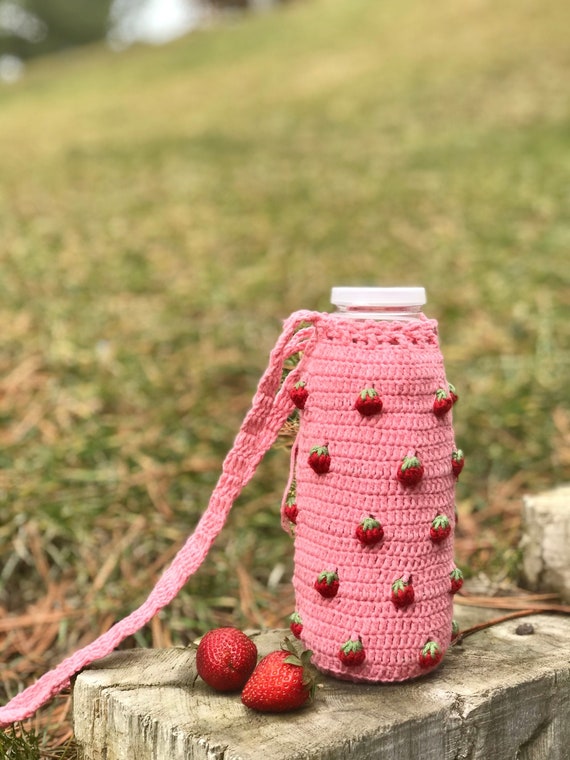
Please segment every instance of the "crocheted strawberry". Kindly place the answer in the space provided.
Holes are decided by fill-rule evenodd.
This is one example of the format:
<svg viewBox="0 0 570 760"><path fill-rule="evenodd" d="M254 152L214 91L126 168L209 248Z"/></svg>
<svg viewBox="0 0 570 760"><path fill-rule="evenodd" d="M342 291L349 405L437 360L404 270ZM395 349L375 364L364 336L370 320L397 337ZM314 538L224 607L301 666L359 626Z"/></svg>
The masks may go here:
<svg viewBox="0 0 570 760"><path fill-rule="evenodd" d="M303 628L302 619L298 612L293 612L290 617L290 629L292 633L296 638L300 638Z"/></svg>
<svg viewBox="0 0 570 760"><path fill-rule="evenodd" d="M328 444L317 446L311 448L308 460L309 466L318 474L325 474L329 472L330 468L331 459L328 448Z"/></svg>
<svg viewBox="0 0 570 760"><path fill-rule="evenodd" d="M209 631L204 635L199 644L196 653L196 666L199 676L210 686L218 691L225 692L237 691L241 689L249 678L257 663L257 648L253 641L244 633L236 628L228 627L223 627Z"/></svg>
<svg viewBox="0 0 570 760"><path fill-rule="evenodd" d="M325 598L332 598L336 596L339 588L339 579L337 571L323 571L318 575L313 587Z"/></svg>
<svg viewBox="0 0 570 760"><path fill-rule="evenodd" d="M439 514L433 520L430 527L430 538L435 543L439 543L448 538L451 532L451 524L449 519L447 516Z"/></svg>
<svg viewBox="0 0 570 760"><path fill-rule="evenodd" d="M289 489L287 497L285 502L284 513L291 523L296 524L297 520L298 512L298 508L296 502L296 484L294 480Z"/></svg>
<svg viewBox="0 0 570 760"><path fill-rule="evenodd" d="M459 476L463 469L465 461L464 455L462 449L457 449L452 452L452 456L451 461L452 471L456 478Z"/></svg>
<svg viewBox="0 0 570 760"><path fill-rule="evenodd" d="M362 545L371 546L381 541L384 535L384 531L380 522L372 516L363 519L357 527L355 532L356 538L360 541Z"/></svg>
<svg viewBox="0 0 570 760"><path fill-rule="evenodd" d="M459 397L456 391L456 390L455 386L450 383L448 383L449 393L451 397L453 406L458 401Z"/></svg>
<svg viewBox="0 0 570 760"><path fill-rule="evenodd" d="M421 650L419 656L419 663L421 667L425 669L433 667L439 663L443 657L443 653L440 646L434 641L430 640L424 646Z"/></svg>
<svg viewBox="0 0 570 760"><path fill-rule="evenodd" d="M369 417L381 413L383 406L383 402L375 388L369 387L360 391L355 403L355 409L363 416Z"/></svg>
<svg viewBox="0 0 570 760"><path fill-rule="evenodd" d="M286 639L280 650L274 651L262 658L244 687L241 698L242 703L249 708L262 712L277 713L287 712L302 707L313 698L315 687L315 679L313 669L310 665L311 652L306 650L299 655L290 640Z"/></svg>
<svg viewBox="0 0 570 760"><path fill-rule="evenodd" d="M356 640L350 639L341 645L338 654L340 661L345 665L349 667L354 667L362 664L366 657L365 651L360 637Z"/></svg>
<svg viewBox="0 0 570 760"><path fill-rule="evenodd" d="M418 484L424 475L424 468L416 453L404 457L397 473L397 478L403 485L412 487Z"/></svg>
<svg viewBox="0 0 570 760"><path fill-rule="evenodd" d="M414 589L412 583L412 577L410 576L406 582L403 577L396 580L391 587L391 600L397 608L404 608L413 603L415 594L414 593Z"/></svg>
<svg viewBox="0 0 570 760"><path fill-rule="evenodd" d="M306 388L306 382L302 380L296 383L295 383L289 394L291 399L297 408L303 410L309 394Z"/></svg>
<svg viewBox="0 0 570 760"><path fill-rule="evenodd" d="M287 503L284 510L285 515L290 522L295 525L297 524L298 510L297 506L294 502L293 504Z"/></svg>
<svg viewBox="0 0 570 760"><path fill-rule="evenodd" d="M435 391L435 399L433 405L433 411L436 416L440 418L444 416L453 406L453 401L451 396L445 389L440 388Z"/></svg>
<svg viewBox="0 0 570 760"><path fill-rule="evenodd" d="M457 567L451 571L450 576L450 592L453 594L457 593L462 587L464 582L463 572Z"/></svg>

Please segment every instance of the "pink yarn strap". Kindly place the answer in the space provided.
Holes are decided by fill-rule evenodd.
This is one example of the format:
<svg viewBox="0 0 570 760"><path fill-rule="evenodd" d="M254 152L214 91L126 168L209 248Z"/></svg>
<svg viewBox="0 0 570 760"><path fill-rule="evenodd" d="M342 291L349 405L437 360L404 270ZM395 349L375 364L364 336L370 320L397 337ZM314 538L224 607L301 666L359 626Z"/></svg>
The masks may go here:
<svg viewBox="0 0 570 760"><path fill-rule="evenodd" d="M149 622L154 615L173 600L187 580L202 564L214 540L221 530L234 501L253 475L264 454L275 440L286 418L293 408L289 390L297 375L295 370L289 374L280 388L284 360L307 347L315 331L309 328L299 329L303 323L315 323L321 316L318 312L301 311L293 313L285 322L282 333L270 355L268 366L259 383L251 405L233 445L223 464L222 472L206 509L196 527L142 605L90 644L80 649L0 708L0 727L4 727L28 717L69 684L71 677L93 661L109 654L128 636L133 634Z"/></svg>

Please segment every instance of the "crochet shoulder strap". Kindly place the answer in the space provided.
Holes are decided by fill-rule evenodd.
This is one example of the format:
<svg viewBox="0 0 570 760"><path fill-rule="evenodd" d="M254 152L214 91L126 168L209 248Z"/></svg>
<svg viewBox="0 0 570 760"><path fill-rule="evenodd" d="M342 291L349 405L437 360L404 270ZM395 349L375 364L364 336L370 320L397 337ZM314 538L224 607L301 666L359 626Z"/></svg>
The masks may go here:
<svg viewBox="0 0 570 760"><path fill-rule="evenodd" d="M142 605L90 644L76 652L0 708L0 728L28 717L55 695L68 686L71 678L83 668L98 659L109 654L128 636L133 634L150 621L152 617L173 600L188 579L202 564L214 540L221 530L233 503L244 487L250 480L263 456L275 440L284 422L294 407L288 392L297 378L297 370L292 371L282 384L283 361L300 351L306 352L313 341L314 325L322 315L311 311L294 312L285 322L282 333L270 355L268 366L259 383L250 408L231 449L223 463L222 472L206 509L195 528Z"/></svg>

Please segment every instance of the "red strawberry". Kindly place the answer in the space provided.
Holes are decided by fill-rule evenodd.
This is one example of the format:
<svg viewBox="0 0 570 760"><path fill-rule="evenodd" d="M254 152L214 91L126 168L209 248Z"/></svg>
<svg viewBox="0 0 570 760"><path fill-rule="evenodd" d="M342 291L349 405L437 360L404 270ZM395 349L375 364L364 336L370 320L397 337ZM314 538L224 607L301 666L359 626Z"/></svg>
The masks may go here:
<svg viewBox="0 0 570 760"><path fill-rule="evenodd" d="M306 381L298 381L293 387L290 391L290 397L296 407L303 410L309 394L306 388Z"/></svg>
<svg viewBox="0 0 570 760"><path fill-rule="evenodd" d="M339 588L339 579L337 571L323 571L318 575L313 587L325 598L332 598L336 596Z"/></svg>
<svg viewBox="0 0 570 760"><path fill-rule="evenodd" d="M302 620L298 612L293 612L290 617L290 629L293 634L296 638L300 638L303 628Z"/></svg>
<svg viewBox="0 0 570 760"><path fill-rule="evenodd" d="M435 543L440 543L449 537L451 530L451 524L449 519L447 516L439 514L433 520L430 527L430 538Z"/></svg>
<svg viewBox="0 0 570 760"><path fill-rule="evenodd" d="M452 452L452 456L451 460L452 471L456 478L459 476L463 469L465 461L464 455L462 449L457 449Z"/></svg>
<svg viewBox="0 0 570 760"><path fill-rule="evenodd" d="M397 579L391 586L391 600L397 608L404 608L413 603L415 594L414 593L414 589L412 583L412 577L410 576L407 581L402 578Z"/></svg>
<svg viewBox="0 0 570 760"><path fill-rule="evenodd" d="M293 481L289 489L284 508L284 513L291 523L296 524L297 520L298 512L296 501L296 483L297 482Z"/></svg>
<svg viewBox="0 0 570 760"><path fill-rule="evenodd" d="M444 416L453 406L453 401L451 396L448 392L441 388L439 388L435 394L435 399L433 405L433 411L436 416L440 418Z"/></svg>
<svg viewBox="0 0 570 760"><path fill-rule="evenodd" d="M329 472L330 468L331 459L328 448L328 444L311 448L308 463L315 473L320 474L325 474Z"/></svg>
<svg viewBox="0 0 570 760"><path fill-rule="evenodd" d="M424 468L416 453L404 457L397 473L397 478L403 485L412 487L418 484L424 475Z"/></svg>
<svg viewBox="0 0 570 760"><path fill-rule="evenodd" d="M255 668L257 661L257 647L251 639L241 631L232 627L223 627L209 631L204 635L199 644L196 653L196 666L198 674L211 687L222 692L238 691L242 688Z"/></svg>
<svg viewBox="0 0 570 760"><path fill-rule="evenodd" d="M455 386L450 383L448 383L449 392L452 400L452 404L454 405L458 400L459 399Z"/></svg>
<svg viewBox="0 0 570 760"><path fill-rule="evenodd" d="M356 538L360 541L362 545L371 546L381 541L384 535L384 531L380 522L372 516L363 519L357 527L355 532Z"/></svg>
<svg viewBox="0 0 570 760"><path fill-rule="evenodd" d="M295 525L297 524L298 510L296 503L291 504L287 503L284 510L285 515L290 522Z"/></svg>
<svg viewBox="0 0 570 760"><path fill-rule="evenodd" d="M355 402L355 409L363 416L372 416L378 414L382 411L383 403L377 391L372 387L361 390Z"/></svg>
<svg viewBox="0 0 570 760"><path fill-rule="evenodd" d="M339 658L343 664L349 667L353 667L361 665L364 661L366 657L365 651L360 636L357 640L350 639L343 644L341 646L338 653Z"/></svg>
<svg viewBox="0 0 570 760"><path fill-rule="evenodd" d="M435 666L442 660L443 654L440 646L434 641L429 640L421 650L419 656L419 663L422 668L430 668Z"/></svg>
<svg viewBox="0 0 570 760"><path fill-rule="evenodd" d="M311 655L311 651L303 651L299 657L291 641L286 639L281 649L270 653L262 659L244 687L241 698L243 704L249 708L262 712L281 713L297 709L303 706L313 698L315 685L314 676L309 665Z"/></svg>
<svg viewBox="0 0 570 760"><path fill-rule="evenodd" d="M464 582L463 572L457 567L451 571L450 576L450 580L451 584L450 591L453 594L457 593L462 587Z"/></svg>

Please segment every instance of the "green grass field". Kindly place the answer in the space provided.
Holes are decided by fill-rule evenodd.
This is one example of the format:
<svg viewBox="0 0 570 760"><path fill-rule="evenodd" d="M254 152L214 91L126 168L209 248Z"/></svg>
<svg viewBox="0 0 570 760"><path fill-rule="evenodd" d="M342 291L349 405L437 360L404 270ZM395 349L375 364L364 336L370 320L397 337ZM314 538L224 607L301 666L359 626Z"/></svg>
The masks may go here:
<svg viewBox="0 0 570 760"><path fill-rule="evenodd" d="M443 0L435 5L409 0L305 0L275 12L197 33L163 48L137 48L118 54L97 48L37 62L18 85L0 88L1 202L0 501L0 642L6 696L140 603L204 509L285 317L298 308L328 310L332 284L423 284L428 292L427 314L438 319L448 375L462 396L455 417L457 439L468 459L458 487L458 559L463 568L516 576L520 496L570 478L569 346L570 250L570 6L563 0ZM184 644L215 624L283 625L291 608L291 543L279 528L279 505L288 470L287 448L275 446L240 499L207 562L165 614L132 644ZM50 611L63 608L69 612L47 623ZM21 620L33 612L40 631Z"/></svg>

